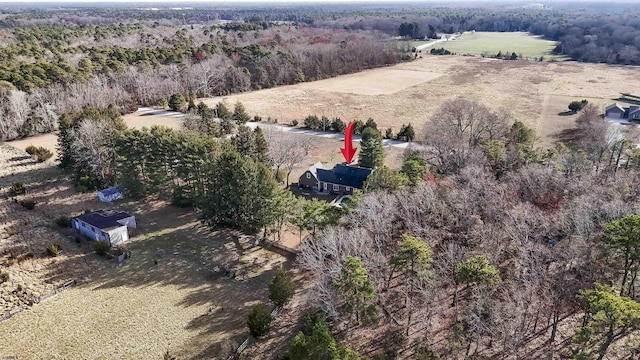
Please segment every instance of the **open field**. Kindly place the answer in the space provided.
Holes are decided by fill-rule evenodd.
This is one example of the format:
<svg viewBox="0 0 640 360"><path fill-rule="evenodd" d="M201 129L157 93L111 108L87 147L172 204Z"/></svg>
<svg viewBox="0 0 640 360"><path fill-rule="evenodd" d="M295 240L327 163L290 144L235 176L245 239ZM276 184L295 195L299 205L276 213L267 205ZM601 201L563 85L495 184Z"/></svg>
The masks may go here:
<svg viewBox="0 0 640 360"><path fill-rule="evenodd" d="M0 269L9 274L9 281L0 284L0 315L18 306L28 307L0 325L0 354L17 356L22 359L159 359L167 350L181 359L216 358L225 342L240 343L246 336L246 316L251 306L260 301L267 301L267 284L277 266L289 264L286 257L254 245L254 238L227 231L212 232L201 224L196 212L171 207L160 201L125 201L117 206L136 215L138 223L137 235L125 246L133 255L122 267L115 267L113 262L92 253L92 243L84 240L77 242L69 229L60 229L53 222L58 215L77 215L85 209L95 210L109 206L97 201L95 193L77 194L64 175L51 162L36 164L23 152L5 145L0 145L0 188L3 193L14 182L23 181L28 189L25 197L37 200L36 210L27 211L3 195L0 201ZM77 285L41 303L29 307L31 300L50 293L64 282L74 279L78 281ZM61 243L64 252L54 259L46 255L45 248L52 243ZM34 258L10 262L12 254L21 255L32 251Z"/></svg>
<svg viewBox="0 0 640 360"><path fill-rule="evenodd" d="M479 101L493 108L506 107L512 114L514 120L520 120L537 130L542 146L552 146L562 131L572 127L576 116L562 116L571 100L588 99L602 109L619 97L621 91L635 93L640 86L640 73L637 68L568 62L555 63L543 62L511 61L474 57L425 55L416 61L315 82L306 83L201 100L211 106L222 100L231 106L237 101L241 101L249 113L276 119L281 123L287 123L294 119L301 120L310 114L340 117L346 121L373 117L381 129L391 127L396 133L403 123L412 123L419 131L444 101L460 96ZM160 115L142 115L136 113L123 116L129 126L139 128L156 124L178 128L180 123L180 118ZM13 146L23 149L31 144L55 149L57 138L52 133L11 142Z"/></svg>
<svg viewBox="0 0 640 360"><path fill-rule="evenodd" d="M573 126L575 116L566 117L558 114L567 110L569 100L589 99L604 111L604 107L618 97L620 92L633 92L640 87L640 72L635 68L568 62L543 62L511 61L474 57L424 55L422 59L388 68L371 70L366 72L371 78L371 86L377 88L380 80L376 73L389 74L389 69L445 74L432 80L405 87L405 79L386 78L387 87L400 90L390 94L369 95L342 92L354 82L350 75L330 79L333 90L326 87L314 89L314 83L306 83L202 100L211 106L222 100L232 106L236 101L241 101L249 113L278 119L280 123L287 123L294 119L300 120L310 114L341 117L344 121L373 117L380 128L391 127L396 133L403 123L412 123L419 131L444 101L460 96L479 101L494 109L505 107L512 113L513 120L520 120L543 135L540 145L549 146L559 139L557 135L562 131ZM369 77L360 77L361 87L369 87Z"/></svg>
<svg viewBox="0 0 640 360"><path fill-rule="evenodd" d="M521 54L526 58L538 58L543 55L546 59L558 57L552 54L552 50L556 46L556 42L542 39L538 36L532 36L525 32L465 32L458 39L439 43L434 45L435 48L443 48L460 55L470 54L473 55L494 55L499 52L511 54L513 52L519 55Z"/></svg>
<svg viewBox="0 0 640 360"><path fill-rule="evenodd" d="M407 70L391 68L381 68L383 69L366 70L361 72L328 79L300 84L300 89L330 91L343 93L365 95L388 95L422 83L436 79L444 74L434 72Z"/></svg>
<svg viewBox="0 0 640 360"><path fill-rule="evenodd" d="M146 115L134 113L126 115L123 118L128 127L133 128L140 129L144 127L150 127L155 125L164 126L175 129L179 129L181 125L179 118L168 116L146 114ZM44 147L54 152L54 159L57 154L56 148L57 144L57 135L53 133L49 133L12 141L10 143L12 146L22 150L31 145Z"/></svg>

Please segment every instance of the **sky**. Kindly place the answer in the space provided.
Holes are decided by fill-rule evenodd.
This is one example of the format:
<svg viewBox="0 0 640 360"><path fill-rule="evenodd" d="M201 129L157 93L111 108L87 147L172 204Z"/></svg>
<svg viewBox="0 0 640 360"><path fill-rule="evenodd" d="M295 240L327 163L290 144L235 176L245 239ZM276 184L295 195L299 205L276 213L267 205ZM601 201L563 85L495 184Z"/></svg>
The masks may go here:
<svg viewBox="0 0 640 360"><path fill-rule="evenodd" d="M165 7L173 4L186 3L190 3L194 4L201 3L220 3L231 4L239 2L279 2L302 3L342 2L344 3L355 2L426 2L457 2L454 0L372 0L232 0L173 0L169 1L148 0L106 0L102 1L90 0L55 0L51 1L35 0L23 0L19 1L13 0L0 0L0 3L45 3L49 4L62 3L84 3L88 4L93 3L129 3L133 4L140 3L156 3ZM487 2L487 0L464 0L463 2ZM537 2L541 0L532 0L529 2Z"/></svg>

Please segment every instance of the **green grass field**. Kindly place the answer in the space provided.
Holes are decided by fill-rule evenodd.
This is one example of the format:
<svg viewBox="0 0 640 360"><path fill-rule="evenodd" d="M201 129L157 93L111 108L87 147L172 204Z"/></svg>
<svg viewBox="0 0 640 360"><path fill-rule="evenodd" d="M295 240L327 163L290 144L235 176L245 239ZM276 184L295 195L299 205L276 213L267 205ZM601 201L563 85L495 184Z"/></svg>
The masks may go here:
<svg viewBox="0 0 640 360"><path fill-rule="evenodd" d="M537 36L532 36L525 32L509 32L505 33L493 32L477 32L473 33L467 32L457 39L445 42L437 43L433 47L446 49L460 55L470 54L477 55L494 55L501 51L503 53L510 53L514 52L527 58L538 58L543 55L546 59L559 58L551 53L557 42L542 39Z"/></svg>

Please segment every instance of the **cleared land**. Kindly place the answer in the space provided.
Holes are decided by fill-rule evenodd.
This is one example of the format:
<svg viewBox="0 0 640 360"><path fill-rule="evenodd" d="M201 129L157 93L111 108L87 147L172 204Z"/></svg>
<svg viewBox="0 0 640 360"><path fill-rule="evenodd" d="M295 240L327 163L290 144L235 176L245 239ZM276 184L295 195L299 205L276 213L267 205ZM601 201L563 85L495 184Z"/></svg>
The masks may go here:
<svg viewBox="0 0 640 360"><path fill-rule="evenodd" d="M444 101L460 96L481 102L494 109L505 107L512 113L513 120L520 120L543 135L540 145L548 146L553 144L563 130L573 127L575 117L558 115L567 110L569 100L589 99L604 111L604 107L618 98L620 92L633 92L640 87L640 73L637 68L568 62L545 62L511 61L474 57L424 55L421 59L387 68L368 71L369 76L360 78L362 87L377 87L380 81L377 73L388 74L389 69L445 74L432 80L414 84L387 75L385 81L389 88L400 89L391 94L371 95L342 92L353 83L349 75L332 79L333 89L313 89L314 83L307 83L262 90L222 97L203 99L210 107L223 100L231 106L237 101L242 101L249 113L278 119L280 123L288 123L295 119L300 121L309 114L325 115L331 117L339 117L346 121L357 119L365 120L370 117L374 118L380 128L391 127L396 133L403 123L412 123L419 131Z"/></svg>
<svg viewBox="0 0 640 360"><path fill-rule="evenodd" d="M51 162L37 164L23 152L6 145L0 145L0 261L0 270L9 274L9 280L0 285L0 315L18 306L28 307L0 325L0 354L25 359L160 359L167 350L181 359L209 359L218 357L225 342L239 344L246 336L246 317L252 305L259 301L267 301L267 286L275 268L281 264L288 266L288 258L254 245L254 239L229 231L212 232L201 224L197 213L172 207L161 201L122 202L118 206L136 215L138 222L137 235L125 246L133 255L122 267L115 267L113 262L92 253L92 243L84 240L76 242L70 229L61 229L53 222L58 215L76 215L87 209L96 210L107 206L98 202L94 193L80 194L75 191L66 177ZM28 211L4 196L7 188L14 182L24 182L28 194L18 197L36 199L36 210ZM43 302L30 307L32 300L50 293L61 284L74 279L78 281L77 285ZM54 258L47 256L46 247L52 243L59 243L63 249L62 254ZM32 257L16 259L30 252Z"/></svg>
<svg viewBox="0 0 640 360"><path fill-rule="evenodd" d="M587 99L602 108L619 98L621 92L637 93L640 83L640 72L637 68L568 62L545 62L511 61L474 57L424 55L423 57L411 62L315 82L305 83L221 97L201 99L211 107L220 101L226 101L230 107L237 101L241 101L251 115L257 114L265 118L279 119L279 123L288 123L295 119L300 121L309 114L339 117L346 121L373 117L381 128L391 127L396 133L403 123L412 123L418 132L444 101L460 96L479 101L495 109L505 107L511 112L514 120L520 120L537 130L542 146L550 146L561 137L562 132L575 126L575 116L562 116L571 100ZM180 126L180 118L160 115L142 115L135 113L124 116L125 122L131 127L139 128L154 125L163 125L175 128ZM53 133L11 142L13 146L23 149L32 144L55 150L57 138Z"/></svg>
<svg viewBox="0 0 640 360"><path fill-rule="evenodd" d="M333 78L301 84L299 88L313 90L320 90L363 95L383 95L392 94L412 86L435 79L443 75L439 73L424 71L405 70L392 68L385 68L381 69L368 70L358 73L345 75L337 78Z"/></svg>
<svg viewBox="0 0 640 360"><path fill-rule="evenodd" d="M557 43L553 41L545 40L538 36L533 36L525 32L466 32L456 39L435 44L433 47L438 48L444 48L457 54L463 55L467 54L476 55L494 55L501 51L504 54L510 54L513 52L526 58L538 58L543 55L546 59L558 57L551 53Z"/></svg>

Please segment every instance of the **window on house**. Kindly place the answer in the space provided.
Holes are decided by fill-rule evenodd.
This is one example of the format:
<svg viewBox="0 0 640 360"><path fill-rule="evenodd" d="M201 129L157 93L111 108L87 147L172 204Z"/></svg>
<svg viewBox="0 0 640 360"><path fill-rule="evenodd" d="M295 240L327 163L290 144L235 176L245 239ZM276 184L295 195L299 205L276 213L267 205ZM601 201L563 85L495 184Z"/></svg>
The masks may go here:
<svg viewBox="0 0 640 360"><path fill-rule="evenodd" d="M353 189L350 187L346 187L346 191L350 191Z"/></svg>
<svg viewBox="0 0 640 360"><path fill-rule="evenodd" d="M307 179L310 179L311 178L311 174L309 173L307 173L306 176Z"/></svg>
<svg viewBox="0 0 640 360"><path fill-rule="evenodd" d="M339 191L339 185L333 184L333 190L335 191Z"/></svg>

